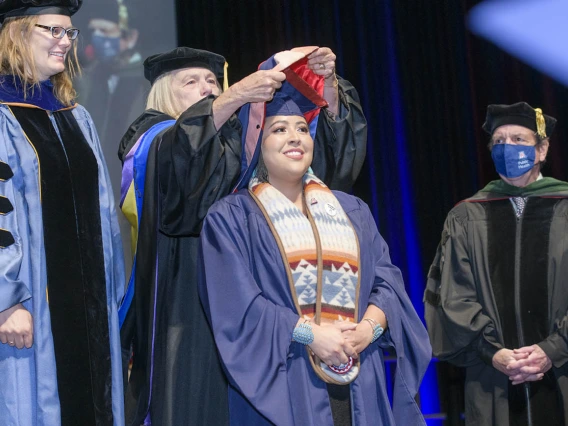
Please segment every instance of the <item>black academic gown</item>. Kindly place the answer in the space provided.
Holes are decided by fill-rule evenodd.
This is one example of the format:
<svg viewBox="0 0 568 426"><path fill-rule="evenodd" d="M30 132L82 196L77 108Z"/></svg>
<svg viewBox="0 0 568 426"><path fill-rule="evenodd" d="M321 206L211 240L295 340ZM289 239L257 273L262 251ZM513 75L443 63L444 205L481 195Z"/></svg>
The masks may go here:
<svg viewBox="0 0 568 426"><path fill-rule="evenodd" d="M146 417L149 400L152 426L189 425L228 425L227 385L212 335L197 294L197 252L202 222L210 206L231 191L237 182L241 167L241 126L235 115L217 131L212 116L213 95L192 106L181 115L175 125L156 137L149 153L142 220L139 230L135 295L121 332L126 355L132 342L134 361L126 397L127 424L138 426ZM356 91L348 81L340 80L340 114L334 121L325 110L321 112L316 136L313 169L333 189L349 189L357 177L364 161L366 144L366 123ZM172 117L150 110L134 122L121 142L119 155L122 160L141 135L153 125ZM152 283L157 274L157 289ZM155 265L156 254L158 261L157 272Z"/></svg>
<svg viewBox="0 0 568 426"><path fill-rule="evenodd" d="M561 191L556 180L556 190L546 191L546 182L539 184L544 188L530 195L521 218L517 219L508 194L481 192L452 209L447 217L436 256L430 269L425 298L425 315L435 357L466 368L465 399L466 425L540 425L545 426L568 425L564 407L568 406L568 233L568 183ZM502 348L512 349L537 343L551 359L553 366L541 381L513 386L507 376L492 366L492 356Z"/></svg>

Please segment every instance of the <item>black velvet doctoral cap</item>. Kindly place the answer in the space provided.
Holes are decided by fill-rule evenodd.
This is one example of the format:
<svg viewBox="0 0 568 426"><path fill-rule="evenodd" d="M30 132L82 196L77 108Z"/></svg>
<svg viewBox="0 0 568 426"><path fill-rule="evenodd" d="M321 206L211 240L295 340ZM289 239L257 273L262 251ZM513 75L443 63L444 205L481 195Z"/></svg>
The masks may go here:
<svg viewBox="0 0 568 426"><path fill-rule="evenodd" d="M184 68L196 67L210 69L219 81L223 81L225 58L222 56L208 51L184 47L179 47L171 51L150 56L144 62L144 73L145 77L152 85L159 76L168 72Z"/></svg>
<svg viewBox="0 0 568 426"><path fill-rule="evenodd" d="M510 105L503 105L493 104L488 106L487 111L486 120L482 127L486 132L492 135L497 128L504 125L519 125L527 128L538 134L542 138L548 137L552 134L557 120L550 116L543 114L540 108L533 108L525 102L520 102Z"/></svg>
<svg viewBox="0 0 568 426"><path fill-rule="evenodd" d="M0 24L7 18L30 16L47 14L51 14L71 16L81 7L83 0L0 0Z"/></svg>

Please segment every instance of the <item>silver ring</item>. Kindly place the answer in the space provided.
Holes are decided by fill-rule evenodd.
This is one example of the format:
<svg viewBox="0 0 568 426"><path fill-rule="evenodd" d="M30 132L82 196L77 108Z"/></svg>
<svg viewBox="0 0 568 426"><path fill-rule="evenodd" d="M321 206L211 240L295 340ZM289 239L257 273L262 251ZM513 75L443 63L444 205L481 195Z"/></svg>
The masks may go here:
<svg viewBox="0 0 568 426"><path fill-rule="evenodd" d="M13 341L9 341L8 344L10 345L14 345L15 342Z"/></svg>
<svg viewBox="0 0 568 426"><path fill-rule="evenodd" d="M325 69L325 64L321 63L318 65L320 65L320 69Z"/></svg>

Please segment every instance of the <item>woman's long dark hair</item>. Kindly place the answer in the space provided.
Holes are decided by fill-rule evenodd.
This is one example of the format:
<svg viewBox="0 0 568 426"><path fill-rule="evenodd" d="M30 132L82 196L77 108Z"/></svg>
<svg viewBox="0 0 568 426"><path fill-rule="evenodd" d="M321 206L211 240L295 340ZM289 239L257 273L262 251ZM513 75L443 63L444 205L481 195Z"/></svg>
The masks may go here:
<svg viewBox="0 0 568 426"><path fill-rule="evenodd" d="M260 181L258 182L269 183L268 175L268 171L264 162L262 152L262 150L259 155L259 158L258 163L256 169L256 178Z"/></svg>

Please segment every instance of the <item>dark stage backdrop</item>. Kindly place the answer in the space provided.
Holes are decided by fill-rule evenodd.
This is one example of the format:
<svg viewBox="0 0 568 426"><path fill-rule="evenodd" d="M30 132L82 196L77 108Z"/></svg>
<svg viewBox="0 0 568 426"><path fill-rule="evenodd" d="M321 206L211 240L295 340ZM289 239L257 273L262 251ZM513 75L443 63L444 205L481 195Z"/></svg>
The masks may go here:
<svg viewBox="0 0 568 426"><path fill-rule="evenodd" d="M393 262L402 269L408 290L418 312L423 313L422 297L427 272L437 246L445 216L455 203L471 195L489 181L497 178L486 146L489 137L480 130L489 103L512 103L523 100L560 120L552 139L546 174L562 180L568 180L567 159L568 94L567 89L466 31L466 12L478 2L470 0L267 0L261 1L177 0L179 44L213 51L225 55L229 64L229 81L234 82L254 71L259 63L278 51L304 45L330 46L337 55L337 72L352 82L359 91L369 123L369 143L365 168L354 188L354 193L370 205L383 235L389 244ZM434 362L420 391L420 402L430 425L460 425L460 412L463 408L460 371ZM446 421L438 420L440 412L449 416Z"/></svg>

